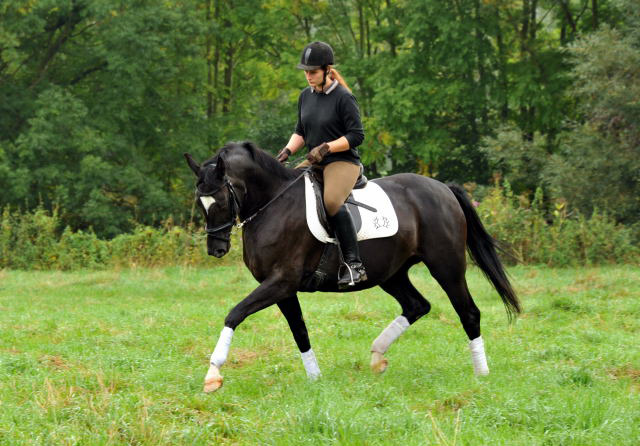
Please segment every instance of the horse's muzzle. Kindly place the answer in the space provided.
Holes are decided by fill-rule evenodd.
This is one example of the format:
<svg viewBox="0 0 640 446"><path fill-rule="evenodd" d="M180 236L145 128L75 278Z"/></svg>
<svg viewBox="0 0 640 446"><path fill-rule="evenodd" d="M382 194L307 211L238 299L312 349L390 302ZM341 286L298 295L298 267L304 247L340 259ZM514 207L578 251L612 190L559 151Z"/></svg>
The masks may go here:
<svg viewBox="0 0 640 446"><path fill-rule="evenodd" d="M210 256L215 256L216 258L220 258L224 256L228 251L224 249L218 248L215 249L207 251Z"/></svg>
<svg viewBox="0 0 640 446"><path fill-rule="evenodd" d="M217 258L221 258L229 252L230 248L230 243L227 241L217 240L213 238L209 237L207 241L207 249L208 255L213 256Z"/></svg>

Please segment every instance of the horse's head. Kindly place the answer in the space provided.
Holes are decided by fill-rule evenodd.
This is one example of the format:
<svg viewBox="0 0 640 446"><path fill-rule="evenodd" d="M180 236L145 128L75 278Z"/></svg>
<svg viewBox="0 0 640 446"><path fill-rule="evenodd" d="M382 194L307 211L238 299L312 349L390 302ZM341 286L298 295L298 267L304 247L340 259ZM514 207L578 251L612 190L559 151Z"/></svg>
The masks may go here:
<svg viewBox="0 0 640 446"><path fill-rule="evenodd" d="M189 166L198 178L196 185L196 201L204 216L207 235L207 246L208 254L219 258L225 255L230 250L230 234L238 213L238 201L233 188L226 175L224 157L218 156L200 166L189 154L185 153L185 157Z"/></svg>

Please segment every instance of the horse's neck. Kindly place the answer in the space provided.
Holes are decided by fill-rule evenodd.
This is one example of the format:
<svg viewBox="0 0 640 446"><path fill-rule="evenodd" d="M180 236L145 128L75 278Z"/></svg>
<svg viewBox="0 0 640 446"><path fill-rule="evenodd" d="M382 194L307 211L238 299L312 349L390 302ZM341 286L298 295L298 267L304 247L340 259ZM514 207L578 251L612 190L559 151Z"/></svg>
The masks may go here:
<svg viewBox="0 0 640 446"><path fill-rule="evenodd" d="M244 199L240 210L241 218L246 218L256 212L262 207L266 205L271 200L280 192L282 188L286 187L287 181L275 177L264 171L258 173L254 172L245 174L243 183L246 191Z"/></svg>

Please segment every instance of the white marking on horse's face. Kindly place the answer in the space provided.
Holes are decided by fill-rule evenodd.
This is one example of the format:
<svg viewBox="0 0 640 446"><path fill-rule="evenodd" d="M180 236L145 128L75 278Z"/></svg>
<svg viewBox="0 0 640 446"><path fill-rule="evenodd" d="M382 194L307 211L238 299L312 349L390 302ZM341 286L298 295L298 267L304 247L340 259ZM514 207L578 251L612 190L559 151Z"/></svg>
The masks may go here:
<svg viewBox="0 0 640 446"><path fill-rule="evenodd" d="M209 210L210 207L215 203L215 199L213 197L209 196L203 196L199 198L201 199L200 200L207 214L208 214Z"/></svg>

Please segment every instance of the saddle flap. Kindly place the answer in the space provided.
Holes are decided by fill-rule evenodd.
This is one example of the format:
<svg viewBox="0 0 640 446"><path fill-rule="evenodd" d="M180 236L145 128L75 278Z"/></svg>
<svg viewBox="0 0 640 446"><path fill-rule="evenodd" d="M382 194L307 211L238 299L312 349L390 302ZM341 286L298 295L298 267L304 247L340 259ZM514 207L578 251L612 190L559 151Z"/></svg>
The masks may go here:
<svg viewBox="0 0 640 446"><path fill-rule="evenodd" d="M327 216L323 201L323 189L321 184L317 180L317 176L314 175L309 177L310 178L315 198L316 210L320 224L324 228L328 235L333 236L333 230L328 222L328 216ZM356 204L352 194L351 193L347 199L346 204L351 214L352 220L357 234L357 232L362 228L362 221L358 207ZM336 241L332 241L333 244Z"/></svg>

